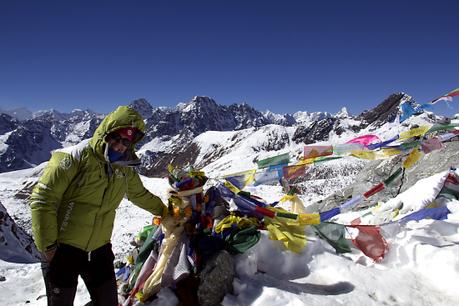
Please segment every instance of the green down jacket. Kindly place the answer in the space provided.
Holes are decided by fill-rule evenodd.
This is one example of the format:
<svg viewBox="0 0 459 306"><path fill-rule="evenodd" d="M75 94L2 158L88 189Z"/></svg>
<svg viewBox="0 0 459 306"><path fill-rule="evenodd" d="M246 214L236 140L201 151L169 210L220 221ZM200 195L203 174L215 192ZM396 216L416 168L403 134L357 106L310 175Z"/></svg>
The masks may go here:
<svg viewBox="0 0 459 306"><path fill-rule="evenodd" d="M65 243L89 252L98 248L110 241L112 233L116 209L125 195L136 205L156 215L161 215L165 206L159 198L145 189L138 175L132 167L127 166L127 162L137 159L132 148L128 148L130 160L121 162L109 163L106 157L106 136L117 129L128 127L135 127L143 132L145 128L143 120L136 111L126 106L120 106L113 112L107 115L95 132L91 140L83 142L79 145L54 152L31 196L32 224L32 230L38 250L43 251L56 243Z"/></svg>

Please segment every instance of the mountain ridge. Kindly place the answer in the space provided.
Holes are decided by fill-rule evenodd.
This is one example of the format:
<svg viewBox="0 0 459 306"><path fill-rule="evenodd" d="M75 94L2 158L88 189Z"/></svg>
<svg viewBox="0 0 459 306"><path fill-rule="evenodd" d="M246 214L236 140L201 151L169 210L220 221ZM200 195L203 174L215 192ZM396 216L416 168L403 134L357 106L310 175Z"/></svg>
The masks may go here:
<svg viewBox="0 0 459 306"><path fill-rule="evenodd" d="M240 131L248 129L258 130L271 125L290 127L294 130L292 136L279 135L279 139L272 135L270 144L265 144L265 149L276 150L283 147L278 144L293 142L297 144L308 144L329 140L330 135L343 135L349 132L356 133L371 126L375 129L388 122L396 119L401 101L412 101L410 96L403 93L394 93L375 107L356 116L350 116L345 107L335 115L325 112L311 112L299 111L293 114L276 114L269 111L261 112L246 103L219 105L214 99L204 96L195 96L188 102L180 103L175 107L154 107L144 98L133 100L129 105L143 115L146 125L146 134L143 140L139 143L138 148L141 153L142 165L139 169L142 174L149 176L160 176L165 174L167 164L172 162L181 166L194 163L199 153L199 147L192 143L196 137L208 131ZM56 110L37 111L30 119L18 120L7 114L0 114L0 172L11 171L31 167L49 159L52 150L77 144L83 140L91 137L104 116L89 110L74 110L70 113L62 113ZM211 163L217 155L210 154L204 162Z"/></svg>

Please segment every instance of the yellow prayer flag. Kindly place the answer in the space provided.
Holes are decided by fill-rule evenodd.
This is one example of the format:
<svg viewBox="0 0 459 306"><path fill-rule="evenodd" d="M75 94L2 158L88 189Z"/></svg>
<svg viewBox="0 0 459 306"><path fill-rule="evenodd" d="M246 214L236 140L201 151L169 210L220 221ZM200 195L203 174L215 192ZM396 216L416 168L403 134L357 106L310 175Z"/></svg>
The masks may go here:
<svg viewBox="0 0 459 306"><path fill-rule="evenodd" d="M352 156L363 159L372 160L376 159L376 155L374 151L364 150L355 150L357 151L352 151L351 154Z"/></svg>
<svg viewBox="0 0 459 306"><path fill-rule="evenodd" d="M408 139L413 137L422 136L431 128L428 126L419 126L421 127L414 128L407 131L401 132L399 136L399 140L403 140Z"/></svg>
<svg viewBox="0 0 459 306"><path fill-rule="evenodd" d="M277 218L272 219L265 219L266 227L269 233L269 239L273 240L277 240L283 243L284 247L289 250L294 252L299 253L303 250L306 244L306 239L305 230L304 226L292 225L284 222Z"/></svg>
<svg viewBox="0 0 459 306"><path fill-rule="evenodd" d="M280 202L282 202L293 201L295 197L295 195L289 195L287 194L283 196L279 201Z"/></svg>
<svg viewBox="0 0 459 306"><path fill-rule="evenodd" d="M226 187L231 190L234 194L238 194L240 191L240 189L239 189L231 183L229 181L225 180L224 185Z"/></svg>
<svg viewBox="0 0 459 306"><path fill-rule="evenodd" d="M303 214L299 214L298 219L299 224L302 225L307 225L320 224L320 214L316 213L311 213L309 214L305 213Z"/></svg>
<svg viewBox="0 0 459 306"><path fill-rule="evenodd" d="M423 155L417 148L414 148L411 152L407 157L403 163L403 167L406 169L408 169L412 167Z"/></svg>
<svg viewBox="0 0 459 306"><path fill-rule="evenodd" d="M302 165L313 164L315 159L316 158L310 158L306 159L302 159L295 164L299 166L300 165Z"/></svg>
<svg viewBox="0 0 459 306"><path fill-rule="evenodd" d="M393 148L383 148L381 151L384 156L392 156L400 154L401 152L400 150Z"/></svg>

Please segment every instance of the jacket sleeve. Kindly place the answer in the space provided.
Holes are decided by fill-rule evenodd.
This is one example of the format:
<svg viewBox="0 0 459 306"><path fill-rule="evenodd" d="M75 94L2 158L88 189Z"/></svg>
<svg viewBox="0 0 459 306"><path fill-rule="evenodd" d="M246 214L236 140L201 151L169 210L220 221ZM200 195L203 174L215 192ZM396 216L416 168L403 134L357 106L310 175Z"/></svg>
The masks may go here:
<svg viewBox="0 0 459 306"><path fill-rule="evenodd" d="M74 159L71 155L61 152L55 152L52 156L44 170L43 174L34 188L31 195L30 200L32 219L32 230L36 245L40 251L44 251L56 242L58 236L57 211L64 193L76 175L78 170L78 161Z"/></svg>
<svg viewBox="0 0 459 306"><path fill-rule="evenodd" d="M136 205L148 211L154 215L162 216L163 212L166 207L159 197L155 195L150 192L144 187L142 182L138 174L132 169L127 170L127 196L130 201Z"/></svg>

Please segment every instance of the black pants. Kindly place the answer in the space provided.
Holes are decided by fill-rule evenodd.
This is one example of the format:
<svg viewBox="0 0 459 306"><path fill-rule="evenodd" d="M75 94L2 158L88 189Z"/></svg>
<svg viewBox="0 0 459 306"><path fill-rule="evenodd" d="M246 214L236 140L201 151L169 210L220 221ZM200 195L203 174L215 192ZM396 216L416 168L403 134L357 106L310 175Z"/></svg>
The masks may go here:
<svg viewBox="0 0 459 306"><path fill-rule="evenodd" d="M92 305L97 306L118 306L116 281L113 264L114 256L109 243L89 253L69 245L60 244L56 252L54 257L50 263L42 262L42 270L44 278L48 300L48 306L72 306L75 297L79 275L82 277L91 297Z"/></svg>

